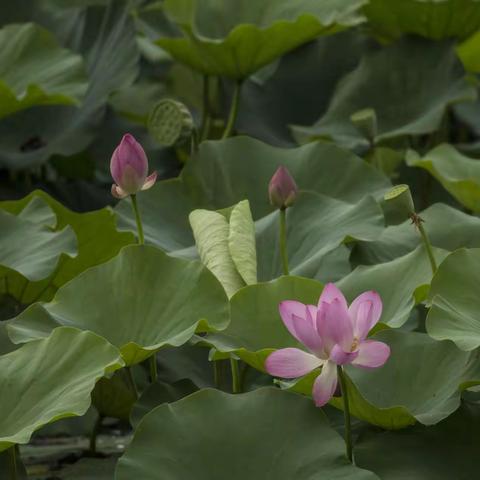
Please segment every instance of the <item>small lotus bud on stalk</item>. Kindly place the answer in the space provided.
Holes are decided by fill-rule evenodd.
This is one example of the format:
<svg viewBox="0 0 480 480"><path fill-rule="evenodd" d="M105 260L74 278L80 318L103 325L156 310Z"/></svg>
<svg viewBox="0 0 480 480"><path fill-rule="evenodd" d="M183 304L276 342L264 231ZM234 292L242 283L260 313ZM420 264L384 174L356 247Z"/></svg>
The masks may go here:
<svg viewBox="0 0 480 480"><path fill-rule="evenodd" d="M280 253L282 258L283 272L284 275L289 275L288 256L286 242L286 209L294 204L298 194L298 188L293 178L286 167L280 166L276 171L270 181L269 186L269 193L270 203L279 209L280 219Z"/></svg>
<svg viewBox="0 0 480 480"><path fill-rule="evenodd" d="M394 187L383 196L386 203L388 215L393 218L395 216L397 220L403 221L407 218L410 218L412 223L418 230L420 234L429 258L433 274L437 271L437 266L430 240L426 231L423 225L424 221L416 212L412 196L408 185L402 184Z"/></svg>
<svg viewBox="0 0 480 480"><path fill-rule="evenodd" d="M269 185L269 193L270 203L280 209L285 209L292 205L295 201L298 193L298 188L293 178L288 170L285 166L280 166L271 179Z"/></svg>

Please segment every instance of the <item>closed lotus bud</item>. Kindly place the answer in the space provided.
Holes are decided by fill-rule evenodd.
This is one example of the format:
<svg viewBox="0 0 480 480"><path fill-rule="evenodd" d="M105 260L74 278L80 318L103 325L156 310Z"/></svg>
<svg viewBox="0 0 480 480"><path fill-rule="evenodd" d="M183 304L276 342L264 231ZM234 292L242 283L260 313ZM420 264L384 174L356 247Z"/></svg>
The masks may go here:
<svg viewBox="0 0 480 480"><path fill-rule="evenodd" d="M130 195L136 194L139 190L146 190L152 187L156 183L157 174L155 171L148 177L148 160L144 150L131 134L125 134L120 143L112 154L110 165L111 174L115 182L112 186L111 193L117 198L124 198Z"/></svg>
<svg viewBox="0 0 480 480"><path fill-rule="evenodd" d="M280 209L285 209L290 206L295 202L298 192L298 188L293 178L285 166L280 166L276 171L269 183L269 193L270 203Z"/></svg>

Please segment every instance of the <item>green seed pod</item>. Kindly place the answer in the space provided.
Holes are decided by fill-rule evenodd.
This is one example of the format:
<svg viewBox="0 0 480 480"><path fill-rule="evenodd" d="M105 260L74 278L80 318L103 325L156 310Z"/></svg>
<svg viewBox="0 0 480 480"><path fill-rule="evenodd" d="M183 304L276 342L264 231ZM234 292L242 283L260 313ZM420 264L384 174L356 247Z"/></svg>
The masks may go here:
<svg viewBox="0 0 480 480"><path fill-rule="evenodd" d="M415 213L415 207L409 186L405 184L401 184L395 186L384 195L384 212L388 223L393 224L401 223L414 215Z"/></svg>
<svg viewBox="0 0 480 480"><path fill-rule="evenodd" d="M375 111L371 108L367 108L358 111L354 113L349 117L352 122L365 138L366 138L373 144L375 139L377 135L377 117Z"/></svg>
<svg viewBox="0 0 480 480"><path fill-rule="evenodd" d="M182 103L171 99L163 99L154 106L151 111L148 120L148 129L153 138L160 144L166 146L171 146L181 143L191 137L194 127L193 119L191 114L187 107Z"/></svg>

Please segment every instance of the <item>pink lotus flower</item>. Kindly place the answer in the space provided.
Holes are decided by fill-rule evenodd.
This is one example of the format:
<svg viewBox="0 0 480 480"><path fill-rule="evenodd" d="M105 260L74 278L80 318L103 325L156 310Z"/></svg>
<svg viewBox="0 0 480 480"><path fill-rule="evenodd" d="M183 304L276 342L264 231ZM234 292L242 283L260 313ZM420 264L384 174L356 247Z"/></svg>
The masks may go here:
<svg viewBox="0 0 480 480"><path fill-rule="evenodd" d="M265 363L266 371L273 376L284 378L295 378L304 376L322 365L322 371L315 381L313 388L313 397L317 406L323 406L332 398L337 386L337 365L351 364L358 367L375 368L382 366L387 360L390 354L390 347L382 342L367 339L368 333L379 320L382 312L382 302L380 296L374 291L364 292L355 299L349 308L343 293L332 283L326 285L319 299L318 306L306 305L296 301L285 301L279 304L280 314L285 325L291 334L308 349L311 353L295 348L287 348L276 351L269 355Z"/></svg>
<svg viewBox="0 0 480 480"><path fill-rule="evenodd" d="M113 196L120 199L135 194L141 190L146 190L150 188L155 184L157 176L156 171L147 177L148 171L148 160L144 150L131 134L125 134L120 143L114 151L111 158L110 167L112 176L115 182L112 186L111 191Z"/></svg>
<svg viewBox="0 0 480 480"><path fill-rule="evenodd" d="M293 178L285 166L280 166L274 174L269 183L269 196L271 204L281 209L285 209L293 204L298 194L298 188Z"/></svg>

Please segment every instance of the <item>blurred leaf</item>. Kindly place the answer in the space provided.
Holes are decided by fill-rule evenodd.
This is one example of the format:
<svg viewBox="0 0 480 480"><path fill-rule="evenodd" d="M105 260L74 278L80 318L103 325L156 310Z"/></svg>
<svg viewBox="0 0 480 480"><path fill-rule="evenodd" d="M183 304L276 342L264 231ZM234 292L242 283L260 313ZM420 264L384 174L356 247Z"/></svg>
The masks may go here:
<svg viewBox="0 0 480 480"><path fill-rule="evenodd" d="M426 154L423 158L413 151L409 151L407 155L406 161L409 166L423 168L436 178L449 193L458 201L469 209L479 213L480 209L480 161L463 155L452 146L447 144L443 144L438 146Z"/></svg>
<svg viewBox="0 0 480 480"><path fill-rule="evenodd" d="M90 332L82 332L73 328L66 327L57 329L47 338L28 343L12 353L0 357L0 384L2 388L2 395L0 399L0 408L4 413L0 419L0 450L4 450L15 444L28 443L33 432L44 425L66 417L84 415L90 404L90 393L93 389L96 381L106 373L114 371L121 367L123 363L117 349L102 338Z"/></svg>
<svg viewBox="0 0 480 480"><path fill-rule="evenodd" d="M215 390L203 390L172 404L160 406L145 416L124 456L119 461L116 471L116 480L139 478L146 480L174 478L179 479L194 478L200 480L263 478L310 480L350 478L358 480L377 480L376 475L351 465L345 457L343 441L337 433L329 427L325 416L315 408L308 399L266 387L247 394L231 395ZM295 440L286 448L286 438ZM188 463L184 458L188 451Z"/></svg>
<svg viewBox="0 0 480 480"><path fill-rule="evenodd" d="M4 26L0 31L0 43L2 47L0 54L0 118L10 115L18 111L37 105L62 104L78 104L80 99L84 96L87 88L87 81L84 65L81 56L60 47L52 34L43 28L31 23Z"/></svg>
<svg viewBox="0 0 480 480"><path fill-rule="evenodd" d="M139 363L164 346L179 346L187 342L196 331L201 332L224 329L228 321L228 305L227 298L220 284L210 272L198 262L187 261L170 257L153 247L135 245L124 248L117 256L108 262L85 271L58 291L52 302L44 304L35 303L10 322L8 328L10 336L15 343L21 343L45 336L54 328L61 325L68 325L97 332L119 348L127 365ZM157 292L147 297L144 292ZM86 305L84 298L90 299Z"/></svg>
<svg viewBox="0 0 480 480"><path fill-rule="evenodd" d="M329 34L359 23L364 19L357 11L366 2L362 0L325 0L321 2L314 2L303 0L292 3L287 0L265 0L253 3L246 0L228 0L220 4L213 0L167 0L163 3L167 13L177 23L184 33L183 38L160 38L157 43L178 60L205 74L223 76L242 80L290 50L323 34Z"/></svg>

